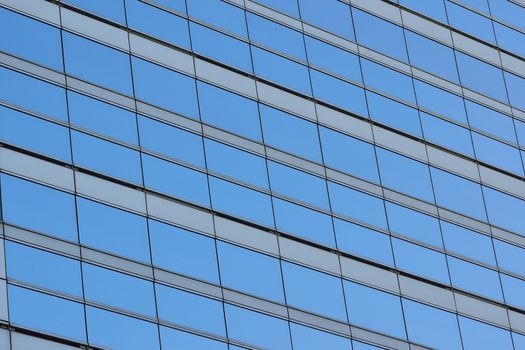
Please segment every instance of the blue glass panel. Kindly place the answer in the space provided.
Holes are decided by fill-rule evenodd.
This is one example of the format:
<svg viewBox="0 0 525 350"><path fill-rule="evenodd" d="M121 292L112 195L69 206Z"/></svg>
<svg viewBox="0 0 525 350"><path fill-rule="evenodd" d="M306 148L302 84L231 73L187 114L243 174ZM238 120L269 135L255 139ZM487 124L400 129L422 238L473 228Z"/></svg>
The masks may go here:
<svg viewBox="0 0 525 350"><path fill-rule="evenodd" d="M315 98L322 100L335 106L363 116L368 116L367 108L364 91L362 88L318 71L311 69L310 71L313 90Z"/></svg>
<svg viewBox="0 0 525 350"><path fill-rule="evenodd" d="M309 209L274 197L273 201L276 224L277 229L330 247L335 247L335 243L331 218L327 215L314 210Z"/></svg>
<svg viewBox="0 0 525 350"><path fill-rule="evenodd" d="M338 249L345 251L351 254L382 263L390 266L394 265L390 240L388 235L345 221L338 219L334 219L334 223L337 240Z"/></svg>
<svg viewBox="0 0 525 350"><path fill-rule="evenodd" d="M299 13L297 0L254 0L257 2L272 8L278 11L286 14L293 17L297 18L299 17Z"/></svg>
<svg viewBox="0 0 525 350"><path fill-rule="evenodd" d="M145 186L181 199L204 206L209 207L209 194L206 174L194 170L186 167L144 154L142 158L143 162Z"/></svg>
<svg viewBox="0 0 525 350"><path fill-rule="evenodd" d="M459 83L458 75L453 50L446 46L409 31L405 31L406 35L407 45L410 57L410 63L427 71L454 82ZM431 1L427 1L428 5L432 3Z"/></svg>
<svg viewBox="0 0 525 350"><path fill-rule="evenodd" d="M522 295L525 295L525 281L521 279L515 278L501 273L501 280L505 297L505 302L521 309L525 309L525 300Z"/></svg>
<svg viewBox="0 0 525 350"><path fill-rule="evenodd" d="M70 163L71 161L71 154L69 138L69 131L67 128L51 122L46 121L12 109L0 106L0 141L11 144L54 158Z"/></svg>
<svg viewBox="0 0 525 350"><path fill-rule="evenodd" d="M284 303L284 294L279 260L253 251L241 248L237 246L221 242L218 242L217 246L219 259L222 284L226 287L241 291L251 295L257 296L281 303Z"/></svg>
<svg viewBox="0 0 525 350"><path fill-rule="evenodd" d="M456 95L447 92L418 80L414 80L416 93L419 106L443 115L460 122L467 123L467 120L464 106L463 99Z"/></svg>
<svg viewBox="0 0 525 350"><path fill-rule="evenodd" d="M8 223L40 232L51 236L70 241L77 241L76 216L75 211L74 198L72 195L14 177L2 174L0 178L1 182L2 196L2 206L3 220Z"/></svg>
<svg viewBox="0 0 525 350"><path fill-rule="evenodd" d="M59 71L63 70L60 29L56 28L17 13L1 8L0 11L0 46L3 51L24 59L46 66Z"/></svg>
<svg viewBox="0 0 525 350"><path fill-rule="evenodd" d="M437 204L441 206L481 220L486 220L486 217L483 198L481 192L481 188L479 184L473 182L441 170L431 167L431 171Z"/></svg>
<svg viewBox="0 0 525 350"><path fill-rule="evenodd" d="M261 121L264 134L264 140L266 144L310 160L321 163L321 156L318 132L315 124L276 109L260 104Z"/></svg>
<svg viewBox="0 0 525 350"><path fill-rule="evenodd" d="M525 109L525 101L523 98L523 91L525 91L525 79L518 76L505 71L504 74L507 87L508 95L509 95L510 103L524 111Z"/></svg>
<svg viewBox="0 0 525 350"><path fill-rule="evenodd" d="M457 52L456 55L457 62L462 85L475 91L477 91L488 96L504 102L508 102L502 70L491 65L483 62L470 56ZM491 84L487 84L488 80Z"/></svg>
<svg viewBox="0 0 525 350"><path fill-rule="evenodd" d="M8 278L20 281L46 289L52 290L82 298L82 289L80 269L80 264L78 261L30 247L8 241L6 241L5 246L7 273Z"/></svg>
<svg viewBox="0 0 525 350"><path fill-rule="evenodd" d="M186 1L184 0L150 0L150 2L160 5L177 12L184 14L186 13Z"/></svg>
<svg viewBox="0 0 525 350"><path fill-rule="evenodd" d="M133 57L132 60L135 91L136 98L155 105L194 119L198 118L197 96L196 93L194 79L140 59Z"/></svg>
<svg viewBox="0 0 525 350"><path fill-rule="evenodd" d="M123 0L115 0L111 1L103 0L92 0L88 1L80 0L61 0L62 2L73 5L89 12L91 12L97 15L102 16L122 24L126 23L125 17L124 4Z"/></svg>
<svg viewBox="0 0 525 350"><path fill-rule="evenodd" d="M213 208L266 226L273 227L274 223L270 197L267 195L220 179L213 177L209 177Z"/></svg>
<svg viewBox="0 0 525 350"><path fill-rule="evenodd" d="M309 36L305 36L305 40L308 58L310 65L319 67L324 70L326 70L351 80L359 82L362 82L361 70L358 56L345 50L341 49L322 41L313 38Z"/></svg>
<svg viewBox="0 0 525 350"><path fill-rule="evenodd" d="M519 150L500 142L477 133L472 133L472 137L477 158L481 161L494 165L501 169L523 176L523 166Z"/></svg>
<svg viewBox="0 0 525 350"><path fill-rule="evenodd" d="M197 18L214 26L239 36L246 37L247 35L246 25L244 11L239 8L229 4L221 0L194 0L192 1L187 1L189 15Z"/></svg>
<svg viewBox="0 0 525 350"><path fill-rule="evenodd" d="M502 19L507 22L524 30L525 30L525 23L523 23L523 19L525 15L525 8L519 5L510 1L506 0L488 0L490 5L491 13L494 17Z"/></svg>
<svg viewBox="0 0 525 350"><path fill-rule="evenodd" d="M508 350L512 350L513 347L509 331L480 322L461 316L459 316L459 320L463 343L464 350L490 350L495 349Z"/></svg>
<svg viewBox="0 0 525 350"><path fill-rule="evenodd" d="M97 172L103 173L126 181L138 184L142 184L142 178L140 156L137 151L80 132L72 131L71 133L74 165L91 169Z"/></svg>
<svg viewBox="0 0 525 350"><path fill-rule="evenodd" d="M348 5L336 0L326 0L321 3L317 0L299 0L299 4L302 20L319 27L329 32L333 33L346 39L354 41L353 25L350 10Z"/></svg>
<svg viewBox="0 0 525 350"><path fill-rule="evenodd" d="M394 204L390 202L386 202L386 207L390 230L403 236L441 248L443 247L439 223L438 220L428 215Z"/></svg>
<svg viewBox="0 0 525 350"><path fill-rule="evenodd" d="M248 11L247 16L247 20L250 36L250 40L254 43L300 60L306 61L305 47L302 33L296 31L272 21L263 18Z"/></svg>
<svg viewBox="0 0 525 350"><path fill-rule="evenodd" d="M141 147L159 154L166 156L204 168L205 167L202 137L192 133L164 123L140 115L138 119L139 125Z"/></svg>
<svg viewBox="0 0 525 350"><path fill-rule="evenodd" d="M441 1L432 1L410 0L399 0L399 3L404 6L408 7L419 12L423 14L431 17L439 21L446 23L447 21L447 16L444 3Z"/></svg>
<svg viewBox="0 0 525 350"><path fill-rule="evenodd" d="M194 329L198 329L207 333L225 336L225 329L223 309L221 302L177 289L158 284L156 286L156 294L159 319Z"/></svg>
<svg viewBox="0 0 525 350"><path fill-rule="evenodd" d="M357 41L362 45L402 61L408 61L403 32L402 28L392 23L381 19L366 12L353 8L352 9L353 17L355 24Z"/></svg>
<svg viewBox="0 0 525 350"><path fill-rule="evenodd" d="M227 304L226 303L225 308L228 333L230 338L266 349L271 350L291 350L290 336L287 322L281 319L275 318Z"/></svg>
<svg viewBox="0 0 525 350"><path fill-rule="evenodd" d="M524 236L525 236L525 221L522 216L525 211L525 201L522 200L483 186L483 192L485 197L488 215L490 222L495 225L514 231Z"/></svg>
<svg viewBox="0 0 525 350"><path fill-rule="evenodd" d="M187 20L138 0L126 0L127 23L129 27L153 36L157 38L175 45L188 49L190 48L190 41L188 29L188 24Z"/></svg>
<svg viewBox="0 0 525 350"><path fill-rule="evenodd" d="M306 95L311 96L311 91L309 75L307 67L288 59L265 50L260 49L256 47L252 47L252 55L255 74L263 78L271 81L284 87Z"/></svg>
<svg viewBox="0 0 525 350"><path fill-rule="evenodd" d="M411 102L415 104L416 102L412 80L409 76L403 74L381 65L368 60L362 59L362 66L365 85L370 86L392 96Z"/></svg>
<svg viewBox="0 0 525 350"><path fill-rule="evenodd" d="M450 25L480 39L491 43L495 43L494 33L490 19L446 0L447 13Z"/></svg>
<svg viewBox="0 0 525 350"><path fill-rule="evenodd" d="M69 114L71 123L80 127L88 129L105 136L114 138L135 145L138 143L136 119L133 112L103 102L68 90L68 102Z"/></svg>
<svg viewBox="0 0 525 350"><path fill-rule="evenodd" d="M383 185L426 201L433 202L434 198L432 189L432 185L427 165L387 150L381 148L377 148L377 154L382 181Z"/></svg>
<svg viewBox="0 0 525 350"><path fill-rule="evenodd" d="M338 320L346 322L347 318L345 311L345 305L342 287L340 279L329 275L287 262L283 262L282 265L287 303L290 305Z"/></svg>
<svg viewBox="0 0 525 350"><path fill-rule="evenodd" d="M205 139L206 155L208 170L222 174L239 180L246 183L266 189L268 188L268 179L267 175L266 162L264 158L257 156L209 139Z"/></svg>
<svg viewBox="0 0 525 350"><path fill-rule="evenodd" d="M319 127L322 143L324 160L326 165L333 168L373 182L378 183L379 179L375 154L374 150L374 146L368 143L343 134L324 127Z"/></svg>
<svg viewBox="0 0 525 350"><path fill-rule="evenodd" d="M345 294L349 317L351 323L389 335L400 338L406 339L403 317L401 306L400 297L355 283L344 281Z"/></svg>
<svg viewBox="0 0 525 350"><path fill-rule="evenodd" d="M87 200L82 198L77 198L78 217L81 243L91 247L144 262L150 262L148 244L147 230L145 218L128 212Z"/></svg>
<svg viewBox="0 0 525 350"><path fill-rule="evenodd" d="M248 44L239 40L219 32L197 24L190 21L190 27L192 43L192 48L195 52L219 61L224 64L230 65L236 68L250 73L253 71L252 66L250 48Z"/></svg>
<svg viewBox="0 0 525 350"><path fill-rule="evenodd" d="M85 298L96 303L113 307L129 311L151 317L156 317L153 285L151 282L90 264L83 263L83 277Z"/></svg>
<svg viewBox="0 0 525 350"><path fill-rule="evenodd" d="M324 332L297 324L291 322L291 332L293 345L295 350L316 350L320 349L341 350L347 350L351 349L351 344L349 339L331 334L331 333Z"/></svg>
<svg viewBox="0 0 525 350"><path fill-rule="evenodd" d="M128 55L124 53L73 34L64 31L63 38L65 64L66 72L71 75L93 83L127 95L132 95L133 91L132 87L130 63Z"/></svg>
<svg viewBox="0 0 525 350"><path fill-rule="evenodd" d="M452 284L458 288L486 297L503 302L503 298L498 273L495 271L455 258L449 256L448 260Z"/></svg>
<svg viewBox="0 0 525 350"><path fill-rule="evenodd" d="M240 135L244 137L260 141L261 137L260 125L258 111L256 102L238 95L208 84L198 82L197 87L198 87L200 108L202 121L226 130Z"/></svg>
<svg viewBox="0 0 525 350"><path fill-rule="evenodd" d="M429 249L394 238L392 241L397 268L408 272L449 285L449 277L445 255Z"/></svg>
<svg viewBox="0 0 525 350"><path fill-rule="evenodd" d="M381 348L371 345L355 341L354 339L352 343L353 345L353 350L383 350L385 349Z"/></svg>
<svg viewBox="0 0 525 350"><path fill-rule="evenodd" d="M79 342L86 343L84 315L84 305L45 294L32 291L11 285L8 286L9 300L10 322L15 325ZM50 317L50 315L55 315L55 317Z"/></svg>
<svg viewBox="0 0 525 350"><path fill-rule="evenodd" d="M525 264L521 263L525 260L525 249L499 240L494 239L494 246L495 250L498 260L499 268L508 270L521 275L525 277Z"/></svg>
<svg viewBox="0 0 525 350"><path fill-rule="evenodd" d="M317 177L272 161L268 162L269 174L272 191L314 206L328 210L329 208L328 198L326 186L324 179ZM303 191L306 187L309 191Z"/></svg>
<svg viewBox="0 0 525 350"><path fill-rule="evenodd" d="M517 54L521 56L521 57L525 56L525 44L524 42L525 38L525 34L522 33L494 21L494 27L498 44L501 47Z"/></svg>
<svg viewBox="0 0 525 350"><path fill-rule="evenodd" d="M207 237L176 227L172 226L153 220L149 220L149 226L153 264L160 268L214 283L218 283L218 274L215 247L214 241Z"/></svg>
<svg viewBox="0 0 525 350"><path fill-rule="evenodd" d="M152 323L115 313L88 306L86 310L88 330L90 345L117 350L159 350L158 326Z"/></svg>
<svg viewBox="0 0 525 350"><path fill-rule="evenodd" d="M334 213L337 213L359 221L365 222L377 227L386 229L386 221L383 201L380 199L346 187L328 181L328 185L330 194L330 199Z"/></svg>
<svg viewBox="0 0 525 350"><path fill-rule="evenodd" d="M487 1L488 0L460 0L458 1L469 7L472 9L477 10L486 14L489 14L489 7ZM448 3L449 0L447 0Z"/></svg>
<svg viewBox="0 0 525 350"><path fill-rule="evenodd" d="M425 139L433 143L444 146L449 149L472 157L474 155L470 133L471 132L467 129L434 116L423 112L421 112L421 120Z"/></svg>
<svg viewBox="0 0 525 350"><path fill-rule="evenodd" d="M371 119L407 133L421 137L422 134L418 111L411 107L367 90L366 93Z"/></svg>
<svg viewBox="0 0 525 350"><path fill-rule="evenodd" d="M9 81L9 84L0 84L0 100L37 112L50 117L64 121L68 121L65 94L65 90L59 87L8 69L0 67L0 81Z"/></svg>
<svg viewBox="0 0 525 350"><path fill-rule="evenodd" d="M211 339L169 328L160 325L161 343L163 349L181 349L224 350L228 350L228 345Z"/></svg>
<svg viewBox="0 0 525 350"><path fill-rule="evenodd" d="M525 145L525 122L521 122L521 121L514 119L514 121L516 132L518 139L519 144L523 146Z"/></svg>
<svg viewBox="0 0 525 350"><path fill-rule="evenodd" d="M514 129L512 118L503 114L468 100L465 100L468 115L468 119L471 126L492 134L512 142L516 143L516 135Z"/></svg>
<svg viewBox="0 0 525 350"><path fill-rule="evenodd" d="M449 251L454 252L469 258L477 260L485 263L494 265L496 264L491 238L482 234L470 230L441 220L441 226L445 247Z"/></svg>
<svg viewBox="0 0 525 350"><path fill-rule="evenodd" d="M425 345L435 349L440 349L461 350L462 346L456 317L454 314L444 311L409 300L403 298L403 309L407 327L408 337L410 341Z"/></svg>

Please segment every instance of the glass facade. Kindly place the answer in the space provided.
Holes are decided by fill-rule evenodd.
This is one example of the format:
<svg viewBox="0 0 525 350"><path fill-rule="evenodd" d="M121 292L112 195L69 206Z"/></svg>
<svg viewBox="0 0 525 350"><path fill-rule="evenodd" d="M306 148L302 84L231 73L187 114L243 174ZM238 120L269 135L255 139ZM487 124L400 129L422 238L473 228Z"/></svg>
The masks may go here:
<svg viewBox="0 0 525 350"><path fill-rule="evenodd" d="M484 349L525 350L525 2L521 0L33 0L0 0L0 349L211 350L267 349L272 350Z"/></svg>

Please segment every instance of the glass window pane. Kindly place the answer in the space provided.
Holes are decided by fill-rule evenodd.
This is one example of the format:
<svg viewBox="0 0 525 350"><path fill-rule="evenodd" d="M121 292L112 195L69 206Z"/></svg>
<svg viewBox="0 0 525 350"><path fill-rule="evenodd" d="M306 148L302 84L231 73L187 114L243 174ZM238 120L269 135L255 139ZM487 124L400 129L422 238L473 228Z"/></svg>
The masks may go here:
<svg viewBox="0 0 525 350"><path fill-rule="evenodd" d="M397 296L345 280L344 283L345 294L350 322L359 326L377 331L392 336L404 339L406 338L405 330L400 298Z"/></svg>
<svg viewBox="0 0 525 350"><path fill-rule="evenodd" d="M488 215L491 223L516 232L525 236L525 221L522 216L525 211L525 201L522 200L483 186L483 192L485 197Z"/></svg>
<svg viewBox="0 0 525 350"><path fill-rule="evenodd" d="M150 0L151 2L165 7L179 13L186 14L186 5L185 0Z"/></svg>
<svg viewBox="0 0 525 350"><path fill-rule="evenodd" d="M202 141L202 137L192 133L164 123L142 116L138 116L141 147L165 156L204 168L205 167Z"/></svg>
<svg viewBox="0 0 525 350"><path fill-rule="evenodd" d="M88 306L86 310L89 339L91 345L118 350L140 350L147 349L156 350L160 349L159 345L158 326L152 323L143 321L138 319L111 312Z"/></svg>
<svg viewBox="0 0 525 350"><path fill-rule="evenodd" d="M300 13L303 21L307 22L327 31L335 34L349 40L354 41L353 25L349 7L348 5L336 0L326 0L321 3L317 0L299 0Z"/></svg>
<svg viewBox="0 0 525 350"><path fill-rule="evenodd" d="M268 179L265 159L250 153L242 151L238 149L206 138L205 143L207 164L208 170L234 178L246 183L265 189L268 189Z"/></svg>
<svg viewBox="0 0 525 350"><path fill-rule="evenodd" d="M380 199L346 187L328 181L328 184L332 209L335 213L349 217L362 222L370 224L377 227L386 229L386 221L383 201Z"/></svg>
<svg viewBox="0 0 525 350"><path fill-rule="evenodd" d="M493 16L504 20L510 23L523 29L525 29L525 25L523 22L523 17L525 14L525 8L515 3L505 0L488 0L490 5L491 13Z"/></svg>
<svg viewBox="0 0 525 350"><path fill-rule="evenodd" d="M261 141L261 135L258 111L256 102L238 95L208 84L198 82L199 101L202 120L204 122L253 140Z"/></svg>
<svg viewBox="0 0 525 350"><path fill-rule="evenodd" d="M513 347L509 331L480 322L461 316L459 316L459 320L463 343L464 350L490 350L495 349L508 350L512 350Z"/></svg>
<svg viewBox="0 0 525 350"><path fill-rule="evenodd" d="M449 149L466 155L472 157L474 156L470 131L467 129L434 116L423 112L420 112L425 139L429 141L445 147Z"/></svg>
<svg viewBox="0 0 525 350"><path fill-rule="evenodd" d="M74 199L72 195L40 185L14 177L3 174L0 177L1 181L2 197L2 215L5 222L62 239L70 241L77 241L76 217Z"/></svg>
<svg viewBox="0 0 525 350"><path fill-rule="evenodd" d="M524 111L525 109L525 102L523 98L523 91L525 91L525 79L513 74L509 73L505 71L504 73L508 94L510 101L510 103Z"/></svg>
<svg viewBox="0 0 525 350"><path fill-rule="evenodd" d="M436 199L438 205L481 220L486 220L484 204L480 185L468 180L432 167L430 167L432 176Z"/></svg>
<svg viewBox="0 0 525 350"><path fill-rule="evenodd" d="M519 150L500 142L477 133L472 133L472 136L477 158L481 161L494 165L499 168L522 176L524 175L522 162Z"/></svg>
<svg viewBox="0 0 525 350"><path fill-rule="evenodd" d="M61 40L60 30L59 29L9 10L2 8L0 10L0 45L3 51L13 55L51 68L59 71L63 71Z"/></svg>
<svg viewBox="0 0 525 350"><path fill-rule="evenodd" d="M337 238L338 249L363 258L373 260L390 266L394 266L391 245L388 235L345 221L338 219L334 219L335 230Z"/></svg>
<svg viewBox="0 0 525 350"><path fill-rule="evenodd" d="M503 298L498 274L496 271L489 269L449 256L448 259L450 274L453 285L461 289L499 301L503 301Z"/></svg>
<svg viewBox="0 0 525 350"><path fill-rule="evenodd" d="M525 260L525 249L502 241L493 239L495 251L498 259L499 268L508 270L521 275L525 277L525 264L521 263Z"/></svg>
<svg viewBox="0 0 525 350"><path fill-rule="evenodd" d="M73 158L75 165L86 168L136 184L142 184L142 177L140 157L138 152L129 148L76 131L71 132L73 152Z"/></svg>
<svg viewBox="0 0 525 350"><path fill-rule="evenodd" d="M269 175L272 191L311 205L328 210L329 207L326 183L324 179L317 177L272 161L268 162ZM306 187L309 191L303 191Z"/></svg>
<svg viewBox="0 0 525 350"><path fill-rule="evenodd" d="M195 89L195 83L194 79L176 72L134 57L132 57L133 72L135 92L136 98L182 115L189 118L198 119L197 95Z"/></svg>
<svg viewBox="0 0 525 350"><path fill-rule="evenodd" d="M324 160L326 165L350 174L373 182L378 183L379 179L374 146L368 143L324 127L319 128L322 143Z"/></svg>
<svg viewBox="0 0 525 350"><path fill-rule="evenodd" d="M122 256L149 263L150 259L149 254L146 222L144 217L105 205L81 198L77 198L77 204L78 216L81 244Z"/></svg>
<svg viewBox="0 0 525 350"><path fill-rule="evenodd" d="M85 298L98 304L110 306L115 308L129 311L151 317L155 317L156 315L153 286L151 282L90 264L82 263Z"/></svg>
<svg viewBox="0 0 525 350"><path fill-rule="evenodd" d="M352 8L353 17L355 22L356 34L357 40L360 44L402 61L407 61L407 53L405 45L405 40L402 28L394 24L355 8Z"/></svg>
<svg viewBox="0 0 525 350"><path fill-rule="evenodd" d="M494 265L496 264L491 238L482 234L470 230L441 220L441 227L445 244L445 248L449 251L457 253L466 257L480 261L485 263Z"/></svg>
<svg viewBox="0 0 525 350"><path fill-rule="evenodd" d="M341 350L347 350L351 349L350 339L342 337L336 335L300 325L299 324L291 323L292 342L295 350L316 350L320 349Z"/></svg>
<svg viewBox="0 0 525 350"><path fill-rule="evenodd" d="M0 105L0 140L13 145L54 158L70 163L71 161L71 155L69 139L69 131L67 128L51 122L46 121L12 109Z"/></svg>
<svg viewBox="0 0 525 350"><path fill-rule="evenodd" d="M414 81L417 98L419 106L447 117L460 122L467 123L463 99L456 95L447 92L431 85L415 79Z"/></svg>
<svg viewBox="0 0 525 350"><path fill-rule="evenodd" d="M124 53L73 34L64 31L63 40L66 72L71 75L109 89L128 95L133 94L129 56Z"/></svg>
<svg viewBox="0 0 525 350"><path fill-rule="evenodd" d="M61 0L62 2L73 5L82 9L100 16L104 17L122 24L126 23L125 17L124 6L124 2L121 0L116 1L98 0L92 0L88 1L80 0Z"/></svg>
<svg viewBox="0 0 525 350"><path fill-rule="evenodd" d="M214 283L218 283L218 278L217 261L214 241L208 237L203 236L189 231L153 220L149 220L149 225L153 263L157 267L180 274L207 281Z"/></svg>
<svg viewBox="0 0 525 350"><path fill-rule="evenodd" d="M68 121L65 90L62 88L11 70L0 66L0 80L11 82L8 84L0 84L0 99L6 102L31 110L49 117L63 121Z"/></svg>
<svg viewBox="0 0 525 350"><path fill-rule="evenodd" d="M326 246L335 247L334 237L331 217L327 215L311 209L273 197L273 201L276 224L278 230L318 243L322 244Z"/></svg>
<svg viewBox="0 0 525 350"><path fill-rule="evenodd" d="M525 281L521 279L515 278L501 273L501 280L505 297L505 302L521 309L525 309L525 301L523 297L525 294Z"/></svg>
<svg viewBox="0 0 525 350"><path fill-rule="evenodd" d="M368 60L361 59L365 85L375 88L387 94L415 104L416 102L413 83L410 77L394 70Z"/></svg>
<svg viewBox="0 0 525 350"><path fill-rule="evenodd" d="M387 150L381 148L377 148L377 154L382 181L383 185L426 201L433 202L434 198L429 170L427 165Z"/></svg>
<svg viewBox="0 0 525 350"><path fill-rule="evenodd" d="M207 180L207 175L192 169L170 162L158 158L143 154L142 158L143 162L145 187L153 189L183 200L207 207L209 207L209 196Z"/></svg>
<svg viewBox="0 0 525 350"><path fill-rule="evenodd" d="M80 270L80 263L75 260L9 241L5 242L6 265L9 278L47 289L52 290L82 298L82 288Z"/></svg>
<svg viewBox="0 0 525 350"><path fill-rule="evenodd" d="M194 52L207 56L224 64L230 65L238 69L248 72L253 72L252 66L250 49L248 44L232 37L190 21L190 27L192 44L192 48Z"/></svg>
<svg viewBox="0 0 525 350"><path fill-rule="evenodd" d="M86 342L84 315L84 305L56 297L11 285L8 286L9 300L10 322L15 325L41 332L83 343Z"/></svg>
<svg viewBox="0 0 525 350"><path fill-rule="evenodd" d="M282 265L285 289L288 304L295 307L345 322L348 320L345 311L345 307L342 288L340 279L320 272L283 261Z"/></svg>
<svg viewBox="0 0 525 350"><path fill-rule="evenodd" d="M403 298L403 307L407 328L409 340L418 343L437 349L461 350L462 346L456 317L454 314L444 311L409 300Z"/></svg>
<svg viewBox="0 0 525 350"><path fill-rule="evenodd" d="M404 6L406 6L423 14L432 17L437 20L446 23L447 21L447 16L444 3L440 1L432 1L410 0L399 0L399 3Z"/></svg>
<svg viewBox="0 0 525 350"><path fill-rule="evenodd" d="M177 289L158 284L156 286L156 294L159 319L163 320L194 329L198 329L207 333L225 336L225 329L223 309L221 302Z"/></svg>
<svg viewBox="0 0 525 350"><path fill-rule="evenodd" d="M296 0L254 0L257 2L272 8L278 11L286 14L290 16L298 18L299 16L298 5Z"/></svg>
<svg viewBox="0 0 525 350"><path fill-rule="evenodd" d="M465 100L465 104L467 109L469 123L473 127L515 143L516 143L516 135L514 129L512 118L503 114L468 100Z"/></svg>
<svg viewBox="0 0 525 350"><path fill-rule="evenodd" d="M233 245L221 242L218 242L218 249L221 277L221 282L225 287L244 292L248 294L264 298L278 302L284 303L284 298L280 265L279 260L272 257Z"/></svg>
<svg viewBox="0 0 525 350"><path fill-rule="evenodd" d="M482 40L484 40L490 43L495 43L494 33L490 19L453 3L449 1L446 1L447 12L450 25L459 29ZM477 3L481 5L482 1L475 1Z"/></svg>
<svg viewBox="0 0 525 350"><path fill-rule="evenodd" d="M274 108L261 104L260 105L261 121L264 134L264 142L269 145L304 158L320 163L321 157L317 127L315 124Z"/></svg>
<svg viewBox="0 0 525 350"><path fill-rule="evenodd" d="M287 321L280 319L268 316L242 308L226 304L225 308L228 333L230 338L266 349L271 350L291 350L290 337Z"/></svg>
<svg viewBox="0 0 525 350"><path fill-rule="evenodd" d="M88 97L68 90L68 102L69 114L71 123L80 127L88 129L105 136L114 138L134 145L138 144L136 119L133 112L120 108L93 98Z"/></svg>
<svg viewBox="0 0 525 350"><path fill-rule="evenodd" d="M186 349L219 350L228 350L228 345L211 339L169 328L162 326L160 326L161 341L163 349Z"/></svg>
<svg viewBox="0 0 525 350"><path fill-rule="evenodd" d="M525 37L525 33L517 31L499 23L494 22L494 28L497 40L499 46L512 52L522 57L525 56L525 45L524 41Z"/></svg>
<svg viewBox="0 0 525 350"><path fill-rule="evenodd" d="M274 223L270 197L265 194L210 176L210 189L213 208L220 211L226 212L231 214L269 227L273 227Z"/></svg>
<svg viewBox="0 0 525 350"><path fill-rule="evenodd" d="M235 6L229 4L221 0L199 0L197 1L187 1L189 15L197 18L214 26L226 31L242 37L247 37L245 15L243 10Z"/></svg>
<svg viewBox="0 0 525 350"><path fill-rule="evenodd" d="M129 27L153 36L159 39L190 50L190 43L187 20L138 0L126 0L127 23Z"/></svg>

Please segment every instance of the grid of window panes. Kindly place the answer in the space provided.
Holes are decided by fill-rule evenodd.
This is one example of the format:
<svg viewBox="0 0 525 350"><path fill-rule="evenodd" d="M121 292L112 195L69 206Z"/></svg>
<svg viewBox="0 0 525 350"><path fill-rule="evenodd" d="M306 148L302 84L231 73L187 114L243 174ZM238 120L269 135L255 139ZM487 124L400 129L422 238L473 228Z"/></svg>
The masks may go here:
<svg viewBox="0 0 525 350"><path fill-rule="evenodd" d="M16 350L41 347L68 350L88 345L96 349L276 349L312 350L317 349L525 349L525 2L518 0L372 0L100 0L22 1L0 0L0 187L2 236L0 248L0 348Z"/></svg>

